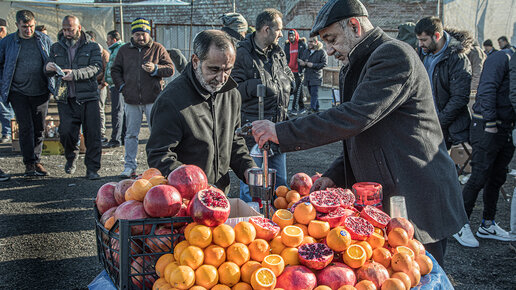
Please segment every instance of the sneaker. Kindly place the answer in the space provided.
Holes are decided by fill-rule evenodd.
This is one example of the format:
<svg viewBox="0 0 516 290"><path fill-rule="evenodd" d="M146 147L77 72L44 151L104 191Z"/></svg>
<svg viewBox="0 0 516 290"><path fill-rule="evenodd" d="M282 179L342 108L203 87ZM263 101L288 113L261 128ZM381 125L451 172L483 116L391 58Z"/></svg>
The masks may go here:
<svg viewBox="0 0 516 290"><path fill-rule="evenodd" d="M86 176L87 179L92 180L96 180L100 179L100 175L97 172L91 171L88 170Z"/></svg>
<svg viewBox="0 0 516 290"><path fill-rule="evenodd" d="M10 180L11 177L9 177L11 176L5 173L0 169L0 182L6 181Z"/></svg>
<svg viewBox="0 0 516 290"><path fill-rule="evenodd" d="M115 148L120 147L120 143L116 141L108 141L110 142L106 142L102 144L102 147L105 148Z"/></svg>
<svg viewBox="0 0 516 290"><path fill-rule="evenodd" d="M37 176L36 171L36 169L35 164L27 164L25 165L26 169L24 175L24 177L32 177Z"/></svg>
<svg viewBox="0 0 516 290"><path fill-rule="evenodd" d="M66 173L68 174L72 174L75 173L76 169L75 159L71 160L67 160L67 161L64 168Z"/></svg>
<svg viewBox="0 0 516 290"><path fill-rule="evenodd" d="M476 248L474 247L479 247L479 243L474 236L472 232L469 224L465 224L458 233L457 233L452 236L462 245L466 247L471 247Z"/></svg>
<svg viewBox="0 0 516 290"><path fill-rule="evenodd" d="M36 163L35 166L36 175L41 176L48 176L48 172L43 166L41 163Z"/></svg>
<svg viewBox="0 0 516 290"><path fill-rule="evenodd" d="M507 231L506 231L499 227L495 221L493 220L489 226L485 225L490 223L488 222L490 221L483 221L476 234L478 238L479 237L482 238L493 239L503 241L515 241L516 239L512 238Z"/></svg>
<svg viewBox="0 0 516 290"><path fill-rule="evenodd" d="M125 168L123 172L120 175L121 178L130 178L137 174L135 174L135 170L129 168Z"/></svg>
<svg viewBox="0 0 516 290"><path fill-rule="evenodd" d="M297 110L292 110L290 113L290 115L295 116L299 115L298 114Z"/></svg>
<svg viewBox="0 0 516 290"><path fill-rule="evenodd" d="M300 114L305 114L307 112L306 109L305 110L304 108L300 110L299 113Z"/></svg>
<svg viewBox="0 0 516 290"><path fill-rule="evenodd" d="M2 138L0 139L0 143L7 143L11 142L11 136L9 135L2 135Z"/></svg>

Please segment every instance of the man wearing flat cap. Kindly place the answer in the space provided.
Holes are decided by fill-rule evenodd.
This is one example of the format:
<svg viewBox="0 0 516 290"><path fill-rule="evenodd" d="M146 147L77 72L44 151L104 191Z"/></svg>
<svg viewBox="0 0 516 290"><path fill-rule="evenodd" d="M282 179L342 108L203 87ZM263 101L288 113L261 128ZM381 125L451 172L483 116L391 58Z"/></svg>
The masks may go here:
<svg viewBox="0 0 516 290"><path fill-rule="evenodd" d="M233 40L235 44L240 41L244 40L248 29L248 24L245 18L241 14L237 13L227 13L219 17L222 19L223 25L222 31L226 32Z"/></svg>
<svg viewBox="0 0 516 290"><path fill-rule="evenodd" d="M383 187L383 206L388 214L390 196L400 195L405 197L408 218L414 226L416 237L442 266L447 238L457 232L467 221L454 164L447 152L438 120L426 71L414 50L408 44L390 37L377 27L373 27L368 18L368 12L362 3L357 0L330 0L321 8L311 32L311 36L319 35L326 45L328 54L349 63L341 72L339 81L341 104L337 107L301 118L274 124L268 121L253 121L253 133L256 141L261 145L268 140L278 143L282 152L303 150L343 140L343 153L313 186L312 191L336 186L350 188L354 183L368 181L381 183Z"/></svg>

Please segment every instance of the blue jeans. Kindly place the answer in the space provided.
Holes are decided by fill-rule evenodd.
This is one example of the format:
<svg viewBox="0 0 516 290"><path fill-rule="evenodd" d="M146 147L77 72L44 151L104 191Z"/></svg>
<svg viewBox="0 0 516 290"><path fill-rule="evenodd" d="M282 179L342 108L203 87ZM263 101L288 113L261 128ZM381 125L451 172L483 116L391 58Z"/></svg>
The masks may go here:
<svg viewBox="0 0 516 290"><path fill-rule="evenodd" d="M126 126L125 147L125 168L131 168L134 172L137 168L137 159L139 139L138 139L143 119L143 114L145 114L150 132L151 127L149 122L150 118L150 114L152 109L153 104L139 105L133 105L125 103Z"/></svg>
<svg viewBox="0 0 516 290"><path fill-rule="evenodd" d="M11 134L11 119L14 118L14 112L11 105L6 102L5 103L0 101L0 119L2 132L2 136L10 136Z"/></svg>
<svg viewBox="0 0 516 290"><path fill-rule="evenodd" d="M311 108L316 111L320 110L319 109L318 94L319 90L319 86L318 85L314 85L312 86L308 86L309 91L311 98Z"/></svg>
<svg viewBox="0 0 516 290"><path fill-rule="evenodd" d="M269 158L269 168L275 169L277 170L276 177L276 182L275 186L276 188L281 185L287 185L287 180L286 159L286 155L284 154L275 153L275 155ZM249 191L249 186L242 181L240 181L240 199L246 202L251 202L252 200ZM262 167L262 158L253 158L258 167Z"/></svg>

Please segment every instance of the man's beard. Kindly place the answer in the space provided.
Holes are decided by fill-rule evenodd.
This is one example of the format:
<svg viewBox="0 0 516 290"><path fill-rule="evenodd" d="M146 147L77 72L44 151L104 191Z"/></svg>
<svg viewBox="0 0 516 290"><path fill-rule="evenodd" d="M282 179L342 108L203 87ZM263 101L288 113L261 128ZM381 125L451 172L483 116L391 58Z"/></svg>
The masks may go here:
<svg viewBox="0 0 516 290"><path fill-rule="evenodd" d="M206 82L203 76L202 71L202 62L199 62L199 64L195 70L195 74L202 87L208 91L209 93L213 94L221 90L225 83L220 83L215 79L209 82L211 83Z"/></svg>
<svg viewBox="0 0 516 290"><path fill-rule="evenodd" d="M67 38L66 36L66 39L67 43L70 47L75 45L79 39L81 35L79 30L76 34L74 34L71 38Z"/></svg>

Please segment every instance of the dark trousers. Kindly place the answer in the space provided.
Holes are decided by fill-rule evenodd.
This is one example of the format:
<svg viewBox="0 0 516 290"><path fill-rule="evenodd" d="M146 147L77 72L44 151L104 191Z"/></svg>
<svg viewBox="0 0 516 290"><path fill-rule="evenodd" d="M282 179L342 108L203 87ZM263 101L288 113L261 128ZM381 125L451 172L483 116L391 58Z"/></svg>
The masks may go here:
<svg viewBox="0 0 516 290"><path fill-rule="evenodd" d="M67 99L67 103L61 102L58 103L58 107L60 119L60 124L59 128L60 140L64 148L66 160L75 160L79 151L78 143L81 125L84 137L86 149L85 160L85 164L88 171L96 172L100 169L101 163L101 151L102 147L101 140L99 101L90 101L79 104L73 99Z"/></svg>
<svg viewBox="0 0 516 290"><path fill-rule="evenodd" d="M111 142L116 142L121 145L123 140L125 136L125 130L126 130L125 126L124 105L124 101L122 96L114 85L110 87L111 99L111 107L112 127Z"/></svg>
<svg viewBox="0 0 516 290"><path fill-rule="evenodd" d="M32 164L39 163L44 137L45 120L48 109L49 94L45 94L40 96L26 96L17 92L11 92L9 95L9 100L13 108L19 128L19 135L20 147L24 164Z"/></svg>
<svg viewBox="0 0 516 290"><path fill-rule="evenodd" d="M304 109L303 96L302 82L302 78L300 74L298 73L294 73L295 83L296 89L294 92L294 96L292 106L292 110L297 110L299 106L299 110L300 110Z"/></svg>
<svg viewBox="0 0 516 290"><path fill-rule="evenodd" d="M308 87L310 94L311 101L310 99L311 108L315 111L318 111L319 109L319 103L318 98L319 86L317 85L309 85Z"/></svg>
<svg viewBox="0 0 516 290"><path fill-rule="evenodd" d="M427 250L435 259L439 264L440 266L444 268L444 258L446 251L447 241L446 237L445 239L432 243L424 244L425 250Z"/></svg>
<svg viewBox="0 0 516 290"><path fill-rule="evenodd" d="M471 162L472 172L470 177L463 190L463 198L466 212L469 218L473 209L480 190L483 189L483 200L484 204L483 219L488 220L494 220L500 188L505 183L508 167L513 155L515 148L512 142L511 133L512 129L498 129L498 134L484 132L484 121L473 117L470 133L470 141L472 148L472 158Z"/></svg>

